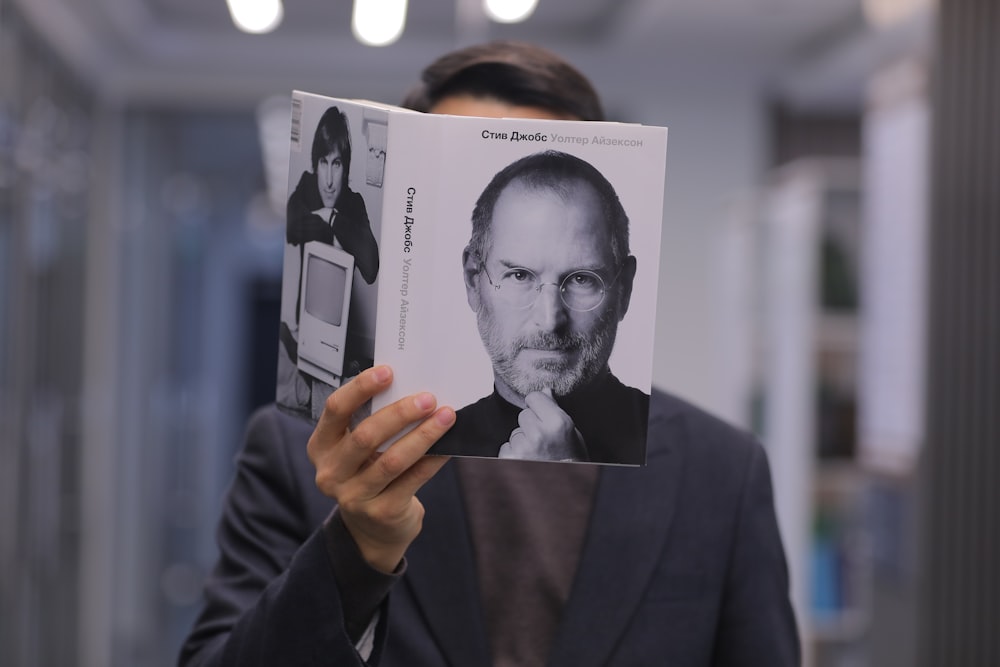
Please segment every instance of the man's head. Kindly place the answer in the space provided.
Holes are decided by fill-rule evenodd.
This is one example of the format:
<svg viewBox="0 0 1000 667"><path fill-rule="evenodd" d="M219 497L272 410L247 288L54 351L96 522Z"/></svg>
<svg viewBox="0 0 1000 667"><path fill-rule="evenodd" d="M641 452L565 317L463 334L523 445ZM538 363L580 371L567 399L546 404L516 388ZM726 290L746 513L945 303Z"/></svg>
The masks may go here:
<svg viewBox="0 0 1000 667"><path fill-rule="evenodd" d="M473 212L473 233L462 257L468 301L476 314L480 334L493 364L497 389L509 400L548 388L557 396L572 393L606 373L618 326L628 308L636 265L628 246L628 218L610 182L589 163L566 153L548 151L521 158L496 174L479 198Z"/></svg>
<svg viewBox="0 0 1000 667"><path fill-rule="evenodd" d="M466 108L458 110L449 107L452 102L473 100L498 102L516 109L512 116L533 117L587 120L604 120L604 114L599 96L587 78L571 65L551 52L533 45L511 41L495 41L453 51L439 58L423 70L420 83L410 91L402 102L402 106L424 112L455 113L459 115L494 115L488 110L484 111Z"/></svg>
<svg viewBox="0 0 1000 667"><path fill-rule="evenodd" d="M313 140L311 158L313 171L316 175L318 188L324 207L334 208L347 185L351 160L351 145L349 128L346 115L335 106L327 109L320 119Z"/></svg>
<svg viewBox="0 0 1000 667"><path fill-rule="evenodd" d="M479 235L463 255L468 301L477 314L480 332L493 364L496 387L506 399L518 405L530 390L549 388L557 395L566 395L605 371L619 321L627 309L636 262L628 253L627 220L612 188L598 172L585 163L574 165L552 155L510 166L495 177L493 187L481 197ZM421 74L421 81L406 97L401 106L424 112L472 116L579 120L605 120L602 104L590 81L570 64L545 49L518 42L496 41L450 52L429 65ZM553 266L526 256L521 258L522 269L533 263L540 281L551 282L557 258L563 266L574 265L560 280L564 280L578 269L594 270L608 286L599 305L588 311L567 311L556 291L556 306L549 325L532 325L532 315L542 311L538 302L550 301L556 288L546 285L540 289L536 303L530 308L512 307L505 301L493 301L496 294L484 270L493 258L483 256L484 246L499 252L522 233L521 249L556 246L546 257ZM578 239L591 238L589 243L546 242L542 237L554 231L549 225L539 224L522 231L504 221L511 217L517 223L519 202L543 217L546 207L565 213L564 227L581 227ZM545 160L560 164L567 173L546 180L528 173L558 169L554 163L537 170ZM605 269L617 263L617 277ZM615 220L614 233L604 220ZM507 264L517 260L512 250Z"/></svg>

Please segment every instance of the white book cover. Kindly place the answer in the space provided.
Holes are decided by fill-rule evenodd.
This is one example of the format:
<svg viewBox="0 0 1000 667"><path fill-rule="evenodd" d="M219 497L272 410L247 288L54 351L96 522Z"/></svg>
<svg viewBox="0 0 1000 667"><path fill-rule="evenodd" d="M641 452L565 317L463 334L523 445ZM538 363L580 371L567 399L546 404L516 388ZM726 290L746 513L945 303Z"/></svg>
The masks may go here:
<svg viewBox="0 0 1000 667"><path fill-rule="evenodd" d="M458 421L431 452L464 456L545 459L628 465L643 465L651 375L667 138L667 129L630 124L465 117L421 114L387 106L296 92L293 96L287 239L282 304L282 354L279 362L278 403L285 409L316 419L328 392L373 363L386 363L394 369L394 384L373 402L373 410L416 391L429 391L457 410ZM344 144L327 141L330 127L351 137L349 174L345 174ZM347 123L328 123L334 107ZM340 255L319 247L332 244Z"/></svg>

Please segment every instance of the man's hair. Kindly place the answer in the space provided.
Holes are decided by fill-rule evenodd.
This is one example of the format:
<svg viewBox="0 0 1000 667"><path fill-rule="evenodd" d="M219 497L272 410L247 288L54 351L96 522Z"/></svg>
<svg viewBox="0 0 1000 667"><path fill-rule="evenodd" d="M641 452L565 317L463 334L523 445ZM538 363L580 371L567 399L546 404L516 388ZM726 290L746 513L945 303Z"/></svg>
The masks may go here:
<svg viewBox="0 0 1000 667"><path fill-rule="evenodd" d="M456 95L469 95L482 98L492 98L511 105L536 107L583 120L604 120L604 113L599 96L589 80L574 67L558 56L535 45L512 41L494 41L453 51L437 59L423 70L420 83L407 94L401 106L426 113L444 98Z"/></svg>
<svg viewBox="0 0 1000 667"><path fill-rule="evenodd" d="M312 169L315 174L320 159L331 153L336 148L339 152L343 165L343 186L348 183L351 158L351 144L349 127L346 115L335 106L331 106L323 113L317 126L312 145L311 158Z"/></svg>
<svg viewBox="0 0 1000 667"><path fill-rule="evenodd" d="M487 252L495 205L501 194L507 187L516 182L534 190L548 190L556 192L565 198L569 193L572 185L583 182L593 187L600 201L602 219L611 231L611 249L615 267L619 267L629 254L629 222L628 217L612 184L591 164L575 156L560 151L548 150L523 157L507 166L495 175L478 198L472 214L472 234L466 250L482 262Z"/></svg>

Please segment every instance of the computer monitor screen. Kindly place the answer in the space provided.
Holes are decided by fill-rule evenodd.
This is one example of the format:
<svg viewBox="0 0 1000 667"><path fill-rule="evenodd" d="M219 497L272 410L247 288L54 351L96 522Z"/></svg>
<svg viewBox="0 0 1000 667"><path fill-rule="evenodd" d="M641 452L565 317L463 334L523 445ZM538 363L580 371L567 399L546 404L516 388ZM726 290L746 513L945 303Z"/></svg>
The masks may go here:
<svg viewBox="0 0 1000 667"><path fill-rule="evenodd" d="M298 336L298 365L299 369L335 387L339 386L342 380L354 267L353 255L331 245L316 241L304 244L302 263L301 307Z"/></svg>
<svg viewBox="0 0 1000 667"><path fill-rule="evenodd" d="M339 327L343 321L343 302L346 297L344 289L348 274L345 267L317 255L313 254L306 257L306 274L305 281L309 288L305 292L304 307L307 313L331 325Z"/></svg>

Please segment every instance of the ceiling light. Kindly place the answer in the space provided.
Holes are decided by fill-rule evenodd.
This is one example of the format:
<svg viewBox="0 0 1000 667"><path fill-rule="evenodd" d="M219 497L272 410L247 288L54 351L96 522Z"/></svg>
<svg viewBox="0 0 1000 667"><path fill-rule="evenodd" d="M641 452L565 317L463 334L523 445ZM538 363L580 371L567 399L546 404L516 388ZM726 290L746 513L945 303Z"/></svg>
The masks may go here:
<svg viewBox="0 0 1000 667"><path fill-rule="evenodd" d="M407 0L355 0L352 17L352 31L356 38L364 44L371 46L386 46L396 41L401 35L405 26L407 7Z"/></svg>
<svg viewBox="0 0 1000 667"><path fill-rule="evenodd" d="M283 18L283 8L281 0L226 0L233 23L242 31L253 34L260 34L272 31L280 24Z"/></svg>
<svg viewBox="0 0 1000 667"><path fill-rule="evenodd" d="M486 13L492 20L502 23L516 23L526 20L533 12L538 4L538 0L483 0L483 6Z"/></svg>
<svg viewBox="0 0 1000 667"><path fill-rule="evenodd" d="M901 23L914 15L920 10L927 9L930 4L928 0L863 0L862 5L863 11L869 25L878 28L887 28Z"/></svg>

